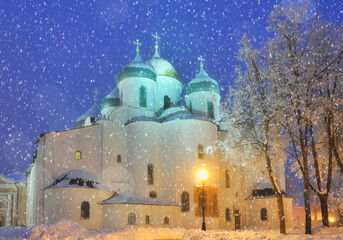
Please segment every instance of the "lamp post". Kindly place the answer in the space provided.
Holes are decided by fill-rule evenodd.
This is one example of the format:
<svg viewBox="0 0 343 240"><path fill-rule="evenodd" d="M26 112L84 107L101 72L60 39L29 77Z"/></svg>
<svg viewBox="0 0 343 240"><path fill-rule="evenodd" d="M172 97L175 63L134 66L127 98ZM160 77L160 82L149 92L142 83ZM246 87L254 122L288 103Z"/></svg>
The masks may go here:
<svg viewBox="0 0 343 240"><path fill-rule="evenodd" d="M207 180L208 175L207 171L203 170L200 170L198 174L199 179L202 180L202 193L201 197L202 201L202 225L201 230L206 231L205 214L205 193L204 182L206 178Z"/></svg>

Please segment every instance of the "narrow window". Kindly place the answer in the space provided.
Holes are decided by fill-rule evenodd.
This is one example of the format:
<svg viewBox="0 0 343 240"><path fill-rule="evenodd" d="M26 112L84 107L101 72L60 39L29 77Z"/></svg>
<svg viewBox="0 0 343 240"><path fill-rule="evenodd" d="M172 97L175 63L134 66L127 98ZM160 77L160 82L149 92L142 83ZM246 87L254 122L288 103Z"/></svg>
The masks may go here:
<svg viewBox="0 0 343 240"><path fill-rule="evenodd" d="M226 188L230 188L230 177L229 170L226 170L225 174Z"/></svg>
<svg viewBox="0 0 343 240"><path fill-rule="evenodd" d="M140 87L140 92L139 96L140 96L139 106L142 107L146 107L147 105L147 99L146 88L143 86Z"/></svg>
<svg viewBox="0 0 343 240"><path fill-rule="evenodd" d="M128 224L131 225L135 225L136 223L136 214L132 213L129 213L128 216Z"/></svg>
<svg viewBox="0 0 343 240"><path fill-rule="evenodd" d="M150 217L151 216L147 215L146 214L145 221L147 225L150 224Z"/></svg>
<svg viewBox="0 0 343 240"><path fill-rule="evenodd" d="M189 211L189 193L187 192L183 192L181 196L181 210L182 212L186 212Z"/></svg>
<svg viewBox="0 0 343 240"><path fill-rule="evenodd" d="M148 164L148 183L149 185L153 185L154 183L153 172L154 168L153 170L153 166L152 164Z"/></svg>
<svg viewBox="0 0 343 240"><path fill-rule="evenodd" d="M121 163L121 155L117 155L117 163Z"/></svg>
<svg viewBox="0 0 343 240"><path fill-rule="evenodd" d="M81 151L76 151L75 154L75 158L76 160L80 160L81 158Z"/></svg>
<svg viewBox="0 0 343 240"><path fill-rule="evenodd" d="M231 221L231 212L229 208L226 208L226 221Z"/></svg>
<svg viewBox="0 0 343 240"><path fill-rule="evenodd" d="M164 217L164 224L166 225L170 224L169 217Z"/></svg>
<svg viewBox="0 0 343 240"><path fill-rule="evenodd" d="M208 101L207 104L207 117L210 119L214 119L213 104L211 101Z"/></svg>
<svg viewBox="0 0 343 240"><path fill-rule="evenodd" d="M5 208L5 206L4 202L0 201L0 208Z"/></svg>
<svg viewBox="0 0 343 240"><path fill-rule="evenodd" d="M164 110L170 107L170 99L167 95L165 96L164 97Z"/></svg>
<svg viewBox="0 0 343 240"><path fill-rule="evenodd" d="M267 221L267 209L266 208L262 208L261 211L261 220L263 221Z"/></svg>
<svg viewBox="0 0 343 240"><path fill-rule="evenodd" d="M204 152L203 147L200 143L198 146L198 159L203 159L204 157Z"/></svg>
<svg viewBox="0 0 343 240"><path fill-rule="evenodd" d="M90 206L89 202L85 201L84 200L81 204L81 219L89 219L90 217Z"/></svg>
<svg viewBox="0 0 343 240"><path fill-rule="evenodd" d="M157 197L157 193L155 191L151 191L149 194L149 197L152 198L156 198Z"/></svg>
<svg viewBox="0 0 343 240"><path fill-rule="evenodd" d="M123 105L123 92L121 90L120 95L120 105Z"/></svg>
<svg viewBox="0 0 343 240"><path fill-rule="evenodd" d="M213 214L217 214L218 212L218 203L217 194L214 193L213 196Z"/></svg>
<svg viewBox="0 0 343 240"><path fill-rule="evenodd" d="M192 102L190 101L189 107L189 111L192 112Z"/></svg>

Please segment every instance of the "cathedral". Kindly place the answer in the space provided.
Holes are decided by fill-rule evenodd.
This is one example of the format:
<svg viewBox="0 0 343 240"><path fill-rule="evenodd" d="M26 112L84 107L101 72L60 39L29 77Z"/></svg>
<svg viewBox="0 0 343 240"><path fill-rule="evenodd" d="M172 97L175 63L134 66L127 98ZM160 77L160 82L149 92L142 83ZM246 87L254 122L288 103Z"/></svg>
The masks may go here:
<svg viewBox="0 0 343 240"><path fill-rule="evenodd" d="M28 172L27 189L27 225L54 223L65 218L73 220L88 229L110 228L119 229L126 227L165 227L200 228L204 217L207 229L238 229L246 227L278 228L277 202L267 175L252 163L245 166L236 163L240 161L212 147L231 134L222 129L218 120L221 96L219 84L205 71L202 56L198 74L188 82L183 93L183 85L171 63L161 57L156 34L155 52L151 59L144 61L140 55L140 42L136 41L136 57L117 75L116 86L101 102L99 107L96 97L93 106L76 120L74 129L44 133L37 141L33 162ZM287 227L293 227L292 200L284 191L284 204ZM285 190L285 179L283 165L276 170L279 185ZM198 175L199 171L206 171L207 179L200 179ZM182 93L184 97L185 107L180 101Z"/></svg>

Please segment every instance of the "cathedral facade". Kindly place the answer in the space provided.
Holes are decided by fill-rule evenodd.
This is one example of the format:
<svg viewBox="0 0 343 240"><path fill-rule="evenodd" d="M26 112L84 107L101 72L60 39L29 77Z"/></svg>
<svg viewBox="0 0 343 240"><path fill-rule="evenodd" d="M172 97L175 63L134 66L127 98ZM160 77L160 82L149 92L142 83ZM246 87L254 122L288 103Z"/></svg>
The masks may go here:
<svg viewBox="0 0 343 240"><path fill-rule="evenodd" d="M225 156L219 150L205 151L231 133L223 131L217 123L221 96L219 84L205 72L201 57L199 73L185 87L185 107L180 102L183 86L172 64L160 56L157 41L154 55L149 61L143 61L139 54L139 42L137 41L136 57L119 73L116 88L102 100L100 109L97 102L84 114L77 119L74 129L60 132L43 133L36 143L37 149L34 159L29 171L27 186L28 195L27 204L28 208L27 219L28 224L54 223L64 218L72 219L88 229L109 228L121 229L128 226L145 227L168 227L201 228L203 211L207 228L212 229L224 228L235 229L251 226L269 228L278 226L277 204L266 174L262 173L252 164L248 166L235 165L230 157ZM292 199L285 194L284 202L287 227L292 227ZM280 167L277 171L278 182L285 189L284 169ZM207 170L208 178L202 181L198 176L199 170Z"/></svg>

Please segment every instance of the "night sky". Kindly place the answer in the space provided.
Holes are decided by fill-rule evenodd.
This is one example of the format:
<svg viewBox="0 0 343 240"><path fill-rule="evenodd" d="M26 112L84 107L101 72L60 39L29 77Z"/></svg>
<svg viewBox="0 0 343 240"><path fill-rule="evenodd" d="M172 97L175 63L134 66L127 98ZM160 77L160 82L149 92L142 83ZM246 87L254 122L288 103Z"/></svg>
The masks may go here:
<svg viewBox="0 0 343 240"><path fill-rule="evenodd" d="M197 57L201 55L205 58L204 68L211 77L217 80L221 88L222 99L224 98L230 84L235 77L235 66L240 64L236 59L240 40L245 32L256 48L265 42L270 34L266 30L268 16L275 4L284 4L286 1L258 0L243 1L223 0L195 0L191 1L147 0L136 1L114 0L85 1L63 0L52 0L47 1L31 0L0 0L0 6L0 173L6 175L15 171L23 172L30 166L34 149L34 143L42 133L73 128L76 119L93 105L94 89L99 89L99 103L115 86L115 77L135 56L135 47L132 42L138 39L142 42L141 53L143 60L149 60L154 54L154 40L150 33L158 32L161 37L160 46L161 57L171 62L177 71L184 86L195 77L199 69ZM325 19L339 24L343 16L343 1L335 0L314 0L310 2L311 10L309 18L317 11L322 12Z"/></svg>

